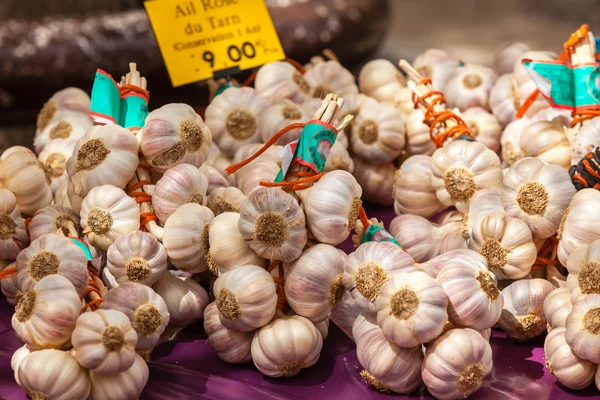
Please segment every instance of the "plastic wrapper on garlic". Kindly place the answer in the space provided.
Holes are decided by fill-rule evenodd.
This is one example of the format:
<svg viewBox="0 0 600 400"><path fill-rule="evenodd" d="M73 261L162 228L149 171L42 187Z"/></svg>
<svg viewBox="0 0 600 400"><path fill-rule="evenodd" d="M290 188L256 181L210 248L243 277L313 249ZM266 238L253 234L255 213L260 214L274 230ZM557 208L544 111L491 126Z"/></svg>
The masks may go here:
<svg viewBox="0 0 600 400"><path fill-rule="evenodd" d="M520 99L519 104L524 104L528 97L538 88L529 75L522 63L522 59L529 59L539 61L545 61L556 60L557 54L547 51L527 51L515 62L513 72L514 77ZM538 95L533 103L528 108L524 115L527 117L531 117L539 111L549 107L548 101L540 95Z"/></svg>
<svg viewBox="0 0 600 400"><path fill-rule="evenodd" d="M254 331L248 332L242 332L227 328L220 322L220 318L216 303L212 302L206 307L204 313L204 329L208 337L208 341L220 358L229 363L236 364L246 363L251 361L251 345Z"/></svg>

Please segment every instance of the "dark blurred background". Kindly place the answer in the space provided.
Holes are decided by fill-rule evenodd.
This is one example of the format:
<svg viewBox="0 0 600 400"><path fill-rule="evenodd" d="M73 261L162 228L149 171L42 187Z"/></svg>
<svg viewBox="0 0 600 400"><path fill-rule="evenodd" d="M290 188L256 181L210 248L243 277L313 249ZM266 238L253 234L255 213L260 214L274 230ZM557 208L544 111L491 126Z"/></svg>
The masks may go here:
<svg viewBox="0 0 600 400"><path fill-rule="evenodd" d="M519 41L527 43L532 49L560 51L563 42L583 23L589 24L591 29L600 33L600 0L451 0L266 0L287 56L303 63L325 48L331 48L345 65L356 73L365 62L373 58L386 58L394 62L401 58L411 59L430 47L442 48L464 62L490 64L495 52L511 42ZM35 116L45 101L56 91L67 86L77 86L89 92L96 68L102 68L118 77L128 70L128 61L135 61L143 75L148 78L152 109L174 101L200 106L205 103L208 95L205 85L201 83L172 88L149 25L141 0L0 0L0 149L17 144L30 145L34 132Z"/></svg>

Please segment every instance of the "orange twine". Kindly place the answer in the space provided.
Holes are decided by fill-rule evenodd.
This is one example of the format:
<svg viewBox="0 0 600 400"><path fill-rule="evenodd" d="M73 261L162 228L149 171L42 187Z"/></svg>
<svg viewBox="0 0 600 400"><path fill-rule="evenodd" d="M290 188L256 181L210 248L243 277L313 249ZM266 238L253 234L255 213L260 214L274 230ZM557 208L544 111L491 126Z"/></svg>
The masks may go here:
<svg viewBox="0 0 600 400"><path fill-rule="evenodd" d="M103 302L101 289L100 284L96 281L99 280L99 274L97 270L93 266L88 263L87 267L89 276L88 283L88 287L85 291L82 297L85 299L85 304L82 308L82 312L86 310L89 306L93 311L98 310L99 304ZM96 293L99 297L98 299L90 300L87 299L88 295L93 292Z"/></svg>
<svg viewBox="0 0 600 400"><path fill-rule="evenodd" d="M13 277L17 275L16 266L14 266L7 268L0 272L0 279L8 278Z"/></svg>
<svg viewBox="0 0 600 400"><path fill-rule="evenodd" d="M536 271L547 265L551 265L555 266L557 262L556 257L556 252L558 244L558 240L556 234L546 239L542 247L541 247L535 262L532 267L532 271Z"/></svg>
<svg viewBox="0 0 600 400"><path fill-rule="evenodd" d="M142 191L135 191L146 185L151 185L151 182L146 180L141 180L141 181L129 187L127 194L135 200L137 204L144 203L151 203L152 199L151 195ZM140 229L145 232L148 230L144 227L151 221L156 221L157 219L156 215L152 212L145 212L140 215Z"/></svg>
<svg viewBox="0 0 600 400"><path fill-rule="evenodd" d="M125 84L127 85L120 85L119 87L120 97L122 98L128 94L132 93L136 93L141 95L142 96L143 96L147 103L149 100L149 92L146 90L138 86L129 84Z"/></svg>
<svg viewBox="0 0 600 400"><path fill-rule="evenodd" d="M284 287L284 281L283 277L284 275L283 266L281 261L272 261L268 269L269 274L276 268L278 268L279 276L273 276L273 280L277 285L277 304L276 308L279 310L285 310L287 303Z"/></svg>

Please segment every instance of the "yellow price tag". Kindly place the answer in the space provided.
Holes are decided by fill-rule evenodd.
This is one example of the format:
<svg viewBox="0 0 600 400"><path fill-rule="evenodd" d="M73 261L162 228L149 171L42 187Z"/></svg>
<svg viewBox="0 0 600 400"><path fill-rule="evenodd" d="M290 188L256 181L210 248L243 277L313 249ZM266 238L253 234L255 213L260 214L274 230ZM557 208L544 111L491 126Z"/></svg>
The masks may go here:
<svg viewBox="0 0 600 400"><path fill-rule="evenodd" d="M152 0L144 3L148 15L173 86L178 86L213 77L217 78L229 75L273 61L284 59L285 55L264 0Z"/></svg>

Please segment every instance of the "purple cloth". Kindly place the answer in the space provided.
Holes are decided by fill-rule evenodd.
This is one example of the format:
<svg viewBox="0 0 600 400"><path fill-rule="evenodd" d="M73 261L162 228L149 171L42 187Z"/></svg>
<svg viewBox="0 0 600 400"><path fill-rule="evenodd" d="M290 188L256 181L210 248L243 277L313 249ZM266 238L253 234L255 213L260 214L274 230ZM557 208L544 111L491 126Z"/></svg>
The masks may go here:
<svg viewBox="0 0 600 400"><path fill-rule="evenodd" d="M413 398L428 399L432 398L424 388L408 396L395 396L378 393L360 380L359 372L363 369L357 361L354 343L332 323L319 360L314 366L302 370L297 376L290 378L272 379L264 376L251 364L241 365L230 365L219 359L206 341L207 337L200 321L183 330L175 342L165 343L156 348L149 363L150 379L140 399L164 400L199 399L239 400L262 399L360 399ZM475 400L525 399L538 400L551 399L570 400L582 397L600 398L594 384L582 391L573 391L560 386L544 366L543 336L522 344L515 343L507 339L503 332L494 330L490 343L493 350L494 368L491 374L485 378L483 388L469 398ZM22 345L11 328L12 307L1 297L0 302L0 398L8 400L26 400L25 395L15 382L10 364L12 353ZM387 225L393 216L392 211L367 209L368 216L384 219ZM347 251L351 251L352 245L347 241L342 247Z"/></svg>

